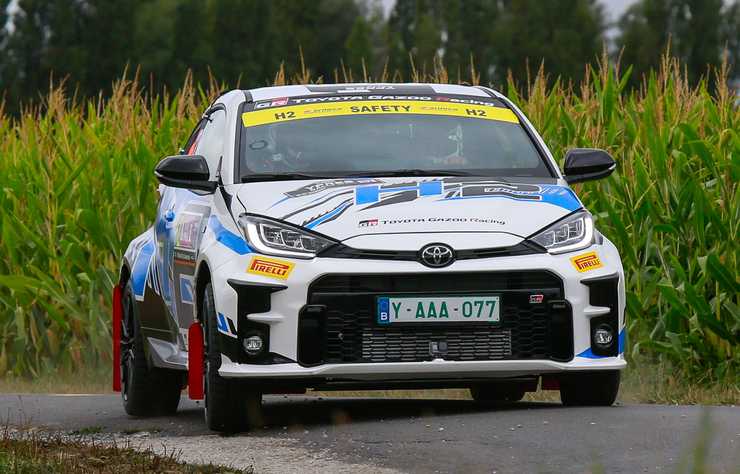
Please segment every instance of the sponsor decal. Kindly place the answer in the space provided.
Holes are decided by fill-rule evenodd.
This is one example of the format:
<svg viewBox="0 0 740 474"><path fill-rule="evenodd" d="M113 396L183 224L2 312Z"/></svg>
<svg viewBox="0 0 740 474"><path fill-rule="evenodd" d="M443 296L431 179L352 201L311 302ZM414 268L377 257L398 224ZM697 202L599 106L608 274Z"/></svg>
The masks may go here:
<svg viewBox="0 0 740 474"><path fill-rule="evenodd" d="M369 89L358 88L356 89L347 88L338 93L343 95L339 95L315 97L301 97L283 98L268 100L255 103L254 110L291 105L332 103L341 102L372 101L409 101L448 102L462 104L466 104L490 106L502 106L502 104L492 99L478 98L479 99L471 98L447 96L432 96L421 93L421 95L412 95L408 93L405 95L381 95L375 94L365 95L345 95L347 94L370 92L375 90L380 91L380 89L369 88ZM393 89L387 89L388 93Z"/></svg>
<svg viewBox="0 0 740 474"><path fill-rule="evenodd" d="M358 227L373 227L378 226L379 221L377 218L375 219L362 220L358 223Z"/></svg>
<svg viewBox="0 0 740 474"><path fill-rule="evenodd" d="M429 196L438 196L445 200L450 200L489 197L504 197L517 200L526 200L539 201L543 200L544 187L527 184L516 184L493 181L451 182L447 180L433 180L427 181L378 185L359 186L355 190L355 205L371 204L367 207L379 207L390 204L413 201L419 198Z"/></svg>
<svg viewBox="0 0 740 474"><path fill-rule="evenodd" d="M289 98L283 97L284 98L279 98L268 101L262 102L255 104L255 109L259 109L263 108L284 106L289 104Z"/></svg>
<svg viewBox="0 0 740 474"><path fill-rule="evenodd" d="M253 257L247 270L248 273L260 275L283 280L287 280L295 265L294 263L276 259L264 257Z"/></svg>
<svg viewBox="0 0 740 474"><path fill-rule="evenodd" d="M529 303L532 304L541 304L544 300L544 295L542 294L533 294L529 296Z"/></svg>
<svg viewBox="0 0 740 474"><path fill-rule="evenodd" d="M359 115L397 114L412 114L454 116L507 122L512 123L518 123L518 119L511 109L489 105L466 104L447 102L436 102L417 100L392 101L388 100L367 100L344 103L304 104L282 107L278 110L263 109L244 113L242 119L244 126L249 127L304 119L328 117Z"/></svg>
<svg viewBox="0 0 740 474"><path fill-rule="evenodd" d="M335 85L331 84L327 85L309 85L305 86L310 92L317 93L335 93L339 94L348 93L356 93L378 91L395 91L408 94L430 94L435 91L431 86L425 85L410 85L388 84Z"/></svg>
<svg viewBox="0 0 740 474"><path fill-rule="evenodd" d="M573 257L570 259L573 265L577 271L581 273L604 267L600 259L595 251Z"/></svg>
<svg viewBox="0 0 740 474"><path fill-rule="evenodd" d="M176 248L173 253L173 258L175 262L184 265L194 267L196 262L196 256L195 252L185 251L180 250Z"/></svg>
<svg viewBox="0 0 740 474"><path fill-rule="evenodd" d="M356 179L339 179L316 182L301 187L291 191L285 192L284 195L292 198L306 196L318 193L330 189L361 185L367 185L377 183L382 183L382 180L375 178L358 178Z"/></svg>
<svg viewBox="0 0 740 474"><path fill-rule="evenodd" d="M396 89L391 85L368 85L364 86L346 86L340 89L337 89L335 92L339 94L349 94L366 92L379 91L388 91Z"/></svg>
<svg viewBox="0 0 740 474"><path fill-rule="evenodd" d="M198 242L201 231L202 214L198 214L189 212L183 212L180 215L176 223L176 230L175 247L180 249L193 250L197 247Z"/></svg>
<svg viewBox="0 0 740 474"><path fill-rule="evenodd" d="M431 217L420 217L406 218L384 219L373 219L360 221L358 227L372 227L380 225L384 226L389 225L404 225L415 224L438 223L459 223L463 224L468 223L485 224L502 225L506 225L505 221L499 219L483 217L446 217L435 216Z"/></svg>
<svg viewBox="0 0 740 474"><path fill-rule="evenodd" d="M388 95L372 95L366 96L364 95L344 96L316 97L305 97L295 98L291 100L290 104L313 104L337 102L345 102L386 100L394 101L399 100L431 101L433 98L429 96Z"/></svg>
<svg viewBox="0 0 740 474"><path fill-rule="evenodd" d="M384 100L392 101L403 100L430 101L436 100L434 97L421 95L337 95L335 96L311 97L301 97L287 98L284 104L282 99L278 100L270 100L256 103L254 107L255 110L275 107L287 105L316 104L343 102L364 101L373 100L371 101ZM485 104L491 105L491 102Z"/></svg>
<svg viewBox="0 0 740 474"><path fill-rule="evenodd" d="M436 101L458 103L465 104L488 105L496 105L496 103L489 100L481 99L466 98L446 96L437 96L432 99Z"/></svg>
<svg viewBox="0 0 740 474"><path fill-rule="evenodd" d="M178 216L175 226L176 231L172 256L175 263L191 267L195 266L197 250L202 232L202 228L203 214L190 212L185 211Z"/></svg>
<svg viewBox="0 0 740 474"><path fill-rule="evenodd" d="M323 192L333 188L337 189L286 211L281 218L286 220L296 215L313 210L311 218L304 218L302 225L313 227L329 222L342 216L348 210L353 207L358 211L398 204L408 203L424 198L433 203L465 199L485 199L502 198L519 201L540 202L557 206L573 212L583 206L572 191L565 186L501 182L493 179L450 178L406 181L389 183L376 178L358 178L356 179L340 179L315 182L284 193L285 196L270 206L284 206L293 199ZM469 219L458 221L476 223L506 225L507 223L498 219L485 217L477 218L431 217L425 218L390 220L379 219L378 225L403 224L418 222L449 222L455 219Z"/></svg>

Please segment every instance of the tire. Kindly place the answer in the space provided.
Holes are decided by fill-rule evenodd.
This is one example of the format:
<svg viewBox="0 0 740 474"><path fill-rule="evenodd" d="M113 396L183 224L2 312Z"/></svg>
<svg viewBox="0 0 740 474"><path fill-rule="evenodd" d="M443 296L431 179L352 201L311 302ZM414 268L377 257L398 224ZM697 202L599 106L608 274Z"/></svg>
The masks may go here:
<svg viewBox="0 0 740 474"><path fill-rule="evenodd" d="M262 419L261 412L262 394L255 390L250 390L243 381L223 378L218 373L221 363L221 353L219 349L216 315L212 286L208 283L205 289L203 299L202 314L205 325L205 352L206 356L204 376L205 408L205 416L207 425L209 429L220 432L234 432L245 431L261 423Z"/></svg>
<svg viewBox="0 0 740 474"><path fill-rule="evenodd" d="M126 285L123 296L122 304L123 308L120 346L121 350L121 392L124 408L127 414L134 416L143 417L175 414L178 406L183 385L183 373L179 371L149 367L145 354L144 341L141 330L132 286L130 280Z"/></svg>
<svg viewBox="0 0 740 474"><path fill-rule="evenodd" d="M519 401L525 396L525 389L516 384L498 383L489 383L474 386L469 389L472 397L476 402L483 403L510 403Z"/></svg>
<svg viewBox="0 0 740 474"><path fill-rule="evenodd" d="M620 371L598 371L600 372L572 374L562 377L560 383L560 391L562 403L567 406L611 406L616 401L620 383Z"/></svg>

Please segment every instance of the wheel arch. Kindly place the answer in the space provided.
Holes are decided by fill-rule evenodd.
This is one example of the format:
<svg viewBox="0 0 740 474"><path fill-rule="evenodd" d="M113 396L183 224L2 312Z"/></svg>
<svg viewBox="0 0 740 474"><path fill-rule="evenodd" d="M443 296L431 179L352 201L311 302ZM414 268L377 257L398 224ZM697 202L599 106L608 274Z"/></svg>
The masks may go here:
<svg viewBox="0 0 740 474"><path fill-rule="evenodd" d="M131 269L128 261L124 260L119 270L118 285L123 289L128 282L131 276Z"/></svg>

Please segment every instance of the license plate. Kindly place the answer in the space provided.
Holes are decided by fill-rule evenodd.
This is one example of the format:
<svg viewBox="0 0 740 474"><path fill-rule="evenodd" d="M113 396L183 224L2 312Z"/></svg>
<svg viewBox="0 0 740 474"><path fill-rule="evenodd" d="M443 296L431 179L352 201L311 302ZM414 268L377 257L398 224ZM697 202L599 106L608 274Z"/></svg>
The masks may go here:
<svg viewBox="0 0 740 474"><path fill-rule="evenodd" d="M485 322L496 323L500 322L500 295L466 295L464 296L414 297L393 297L383 296L377 297L377 320L379 324L439 322Z"/></svg>

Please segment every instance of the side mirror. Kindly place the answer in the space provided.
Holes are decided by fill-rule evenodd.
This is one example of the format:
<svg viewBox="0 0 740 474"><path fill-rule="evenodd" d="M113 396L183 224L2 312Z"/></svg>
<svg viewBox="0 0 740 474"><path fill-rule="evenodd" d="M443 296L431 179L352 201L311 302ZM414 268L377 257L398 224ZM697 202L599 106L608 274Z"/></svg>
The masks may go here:
<svg viewBox="0 0 740 474"><path fill-rule="evenodd" d="M606 151L598 149L580 148L569 150L566 154L564 172L566 181L570 184L607 177L616 169L616 162Z"/></svg>
<svg viewBox="0 0 740 474"><path fill-rule="evenodd" d="M212 193L216 190L218 184L214 181L209 181L210 173L205 157L198 155L176 155L166 157L159 162L155 169L155 175L162 184L173 187L200 190Z"/></svg>

